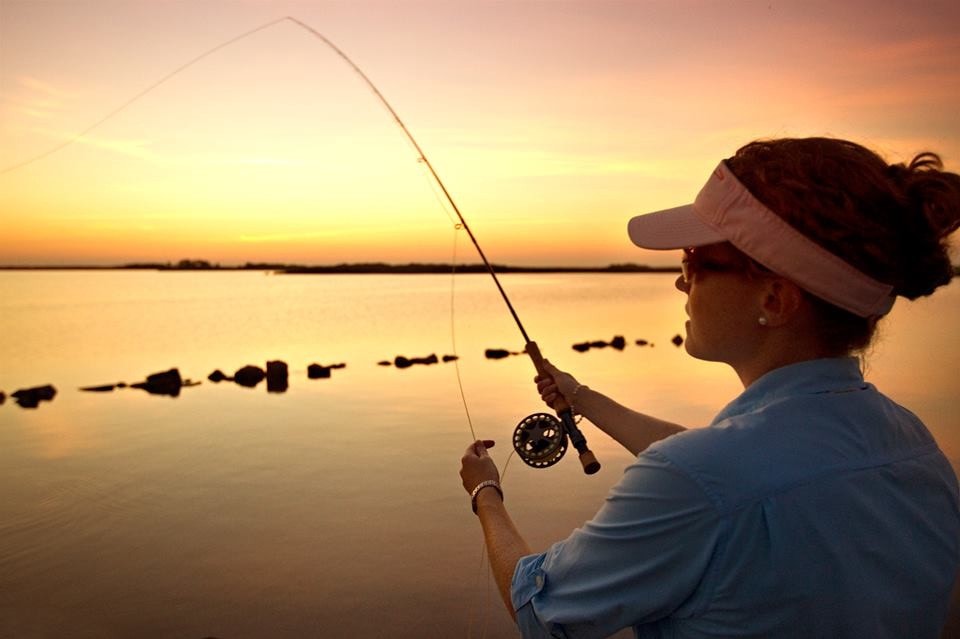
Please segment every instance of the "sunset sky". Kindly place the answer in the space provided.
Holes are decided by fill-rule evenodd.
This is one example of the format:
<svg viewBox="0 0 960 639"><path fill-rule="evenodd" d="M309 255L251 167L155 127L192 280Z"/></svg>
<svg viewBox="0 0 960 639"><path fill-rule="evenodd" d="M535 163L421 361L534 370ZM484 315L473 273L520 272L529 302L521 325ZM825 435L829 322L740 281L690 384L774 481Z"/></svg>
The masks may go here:
<svg viewBox="0 0 960 639"><path fill-rule="evenodd" d="M313 35L285 20L217 51L130 103L134 98L185 63L232 38L289 14L329 37L366 72L403 119L444 181L491 261L519 265L602 265L626 261L656 264L677 258L633 249L624 232L629 215L689 202L717 162L747 141L760 137L826 135L854 139L899 162L924 149L941 153L949 170L960 171L960 5L954 0L916 2L872 0L786 1L435 1L375 0L290 2L259 0L0 0L0 265L93 264L204 259L225 264L261 261L321 264L377 260L392 262L451 260L456 233L434 185L391 117L354 72ZM63 149L24 165L82 132L129 102L127 106ZM462 236L456 254L461 263L478 259Z"/></svg>

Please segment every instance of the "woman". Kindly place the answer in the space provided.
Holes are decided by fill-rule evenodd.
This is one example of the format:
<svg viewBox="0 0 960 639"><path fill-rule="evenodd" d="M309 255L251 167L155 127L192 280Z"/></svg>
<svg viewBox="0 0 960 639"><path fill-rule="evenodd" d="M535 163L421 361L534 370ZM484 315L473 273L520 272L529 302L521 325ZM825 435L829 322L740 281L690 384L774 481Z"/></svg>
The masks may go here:
<svg viewBox="0 0 960 639"><path fill-rule="evenodd" d="M960 224L960 176L944 172L938 156L922 153L908 165L891 165L858 144L814 137L750 143L717 167L693 204L631 219L628 232L635 244L648 249L684 249L683 272L676 285L686 296L686 349L694 358L730 364L746 389L717 415L709 427L691 430L632 411L551 366L536 380L543 400L552 405L559 397L638 456L593 519L542 554L532 554L504 508L497 469L485 450L493 442L475 442L463 456L461 476L482 525L497 584L524 637L602 637L629 626L642 637L937 637L946 619L949 596L960 561L960 501L955 473L920 420L863 381L858 358L897 295L914 300L949 282L953 273L945 240Z"/></svg>

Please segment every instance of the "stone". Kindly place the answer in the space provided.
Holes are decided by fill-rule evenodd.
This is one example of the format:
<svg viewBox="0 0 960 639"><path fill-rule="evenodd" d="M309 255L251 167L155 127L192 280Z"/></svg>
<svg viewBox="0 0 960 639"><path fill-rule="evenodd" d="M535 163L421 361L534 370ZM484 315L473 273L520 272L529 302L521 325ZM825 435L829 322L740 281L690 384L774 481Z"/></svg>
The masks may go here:
<svg viewBox="0 0 960 639"><path fill-rule="evenodd" d="M458 360L460 358L456 355L444 355L441 360L445 363Z"/></svg>
<svg viewBox="0 0 960 639"><path fill-rule="evenodd" d="M267 362L265 375L267 382L267 392L280 393L284 392L288 389L289 383L288 367L285 362L278 360Z"/></svg>
<svg viewBox="0 0 960 639"><path fill-rule="evenodd" d="M624 350L626 345L626 341L624 337L620 335L613 337L609 344L609 345L617 350Z"/></svg>
<svg viewBox="0 0 960 639"><path fill-rule="evenodd" d="M248 365L237 370L233 376L236 383L242 386L251 388L256 386L265 378L265 374L264 370L256 366Z"/></svg>
<svg viewBox="0 0 960 639"><path fill-rule="evenodd" d="M224 381L228 381L231 379L225 375L220 369L216 369L208 376L208 380L212 382L217 383Z"/></svg>
<svg viewBox="0 0 960 639"><path fill-rule="evenodd" d="M572 345L573 350L580 352L585 352L589 350L591 346L589 342L584 342L582 343L577 343Z"/></svg>
<svg viewBox="0 0 960 639"><path fill-rule="evenodd" d="M440 361L435 353L428 356L416 358L409 358L402 356L397 356L394 361L394 365L398 368L407 368L411 366L419 364L424 365L436 364Z"/></svg>
<svg viewBox="0 0 960 639"><path fill-rule="evenodd" d="M510 352L504 349L485 349L485 357L489 359L500 359L508 357L510 354Z"/></svg>
<svg viewBox="0 0 960 639"><path fill-rule="evenodd" d="M315 363L309 365L307 370L309 379L323 379L331 377L331 366L324 366Z"/></svg>
<svg viewBox="0 0 960 639"><path fill-rule="evenodd" d="M150 394L163 395L174 397L179 396L180 390L184 384L178 369L174 368L167 371L153 374L148 376L145 382L134 383L130 387L145 390Z"/></svg>
<svg viewBox="0 0 960 639"><path fill-rule="evenodd" d="M17 390L11 396L21 408L37 408L41 401L52 401L57 392L54 386L48 385Z"/></svg>
<svg viewBox="0 0 960 639"><path fill-rule="evenodd" d="M85 392L111 392L117 387L113 384L108 384L110 385L105 385L85 387L78 389Z"/></svg>
<svg viewBox="0 0 960 639"><path fill-rule="evenodd" d="M651 344L647 341L649 340L642 339L638 339L635 343L639 346L646 346Z"/></svg>
<svg viewBox="0 0 960 639"><path fill-rule="evenodd" d="M673 343L676 347L678 347L682 345L684 340L683 337L678 334L671 339L672 344Z"/></svg>

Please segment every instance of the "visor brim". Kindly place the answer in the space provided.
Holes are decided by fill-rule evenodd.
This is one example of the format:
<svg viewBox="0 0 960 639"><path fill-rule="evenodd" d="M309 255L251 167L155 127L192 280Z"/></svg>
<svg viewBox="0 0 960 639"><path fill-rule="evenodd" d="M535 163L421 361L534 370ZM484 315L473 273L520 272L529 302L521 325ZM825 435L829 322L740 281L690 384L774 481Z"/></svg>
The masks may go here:
<svg viewBox="0 0 960 639"><path fill-rule="evenodd" d="M642 248L654 250L668 250L702 246L726 241L725 237L701 221L694 212L692 204L691 204L632 217L628 224L628 234L633 243Z"/></svg>

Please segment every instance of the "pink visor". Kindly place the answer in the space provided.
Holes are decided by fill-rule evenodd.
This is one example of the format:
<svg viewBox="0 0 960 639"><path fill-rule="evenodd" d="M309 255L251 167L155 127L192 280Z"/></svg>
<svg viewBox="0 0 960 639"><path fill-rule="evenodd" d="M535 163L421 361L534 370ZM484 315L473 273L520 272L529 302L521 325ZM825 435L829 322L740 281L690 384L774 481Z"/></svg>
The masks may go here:
<svg viewBox="0 0 960 639"><path fill-rule="evenodd" d="M888 313L894 302L893 287L873 279L803 235L759 201L739 181L725 163L721 162L692 204L634 217L629 221L628 232L631 239L638 246L649 249L681 249L728 241L741 251L775 273L792 281L811 294L861 317L879 316Z"/></svg>

